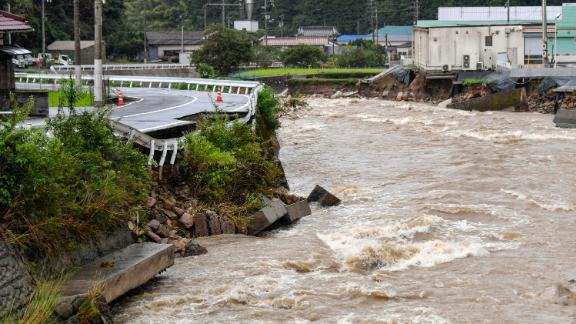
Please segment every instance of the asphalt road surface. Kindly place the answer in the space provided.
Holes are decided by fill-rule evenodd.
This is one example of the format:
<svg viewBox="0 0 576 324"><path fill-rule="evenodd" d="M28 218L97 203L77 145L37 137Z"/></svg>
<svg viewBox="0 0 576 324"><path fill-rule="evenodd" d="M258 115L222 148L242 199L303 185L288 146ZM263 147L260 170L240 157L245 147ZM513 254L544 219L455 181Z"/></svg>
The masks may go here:
<svg viewBox="0 0 576 324"><path fill-rule="evenodd" d="M214 112L216 109L214 103L220 109L226 112L234 112L243 113L249 111L246 105L249 101L249 97L245 95L227 94L223 93L223 103L215 103L216 94L209 92L185 91L179 90L157 89L126 88L121 90L123 90L124 96L136 98L136 101L130 102L123 106L115 108L112 114L111 118L136 129L144 133L171 128L193 123L189 121L180 120L180 118L204 112Z"/></svg>

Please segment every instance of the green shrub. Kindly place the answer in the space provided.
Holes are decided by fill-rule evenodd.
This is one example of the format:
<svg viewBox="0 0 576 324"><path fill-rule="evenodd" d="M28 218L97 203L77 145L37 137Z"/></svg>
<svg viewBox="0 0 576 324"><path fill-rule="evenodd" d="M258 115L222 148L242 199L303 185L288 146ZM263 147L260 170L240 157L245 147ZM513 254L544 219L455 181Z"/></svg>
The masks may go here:
<svg viewBox="0 0 576 324"><path fill-rule="evenodd" d="M277 116L279 111L279 102L278 98L274 92L270 87L265 87L258 95L257 108L260 115L269 128L273 130L280 126L280 122Z"/></svg>
<svg viewBox="0 0 576 324"><path fill-rule="evenodd" d="M463 81L463 85L466 86L476 86L474 85L488 86L492 85L496 83L496 81L492 80L473 79L466 79Z"/></svg>
<svg viewBox="0 0 576 324"><path fill-rule="evenodd" d="M0 124L0 231L31 256L45 257L64 249L69 249L100 234L113 231L132 217L134 212L148 192L151 182L146 166L146 157L123 140L116 138L108 124L105 111L77 114L72 104L69 117L61 113L48 121L49 136L44 130L28 130L17 127L17 123L25 117L30 108L18 108L16 115L7 122ZM61 97L74 98L74 93L61 93ZM70 88L65 91L76 91Z"/></svg>
<svg viewBox="0 0 576 324"><path fill-rule="evenodd" d="M197 68L197 72L198 72L201 78L205 78L207 79L214 78L217 76L217 72L215 68L211 65L206 63L199 63Z"/></svg>
<svg viewBox="0 0 576 324"><path fill-rule="evenodd" d="M317 66L326 59L323 52L321 48L313 46L307 45L300 45L288 49L283 52L281 56L283 62L285 66L294 67L312 67Z"/></svg>
<svg viewBox="0 0 576 324"><path fill-rule="evenodd" d="M227 117L217 117L213 119L203 119L199 125L199 131L195 133L190 133L186 136L183 155L181 162L186 178L194 192L200 199L209 204L230 203L240 206L253 203L253 197L257 194L266 192L279 184L281 173L276 163L266 155L259 137L253 133L250 125L233 122L231 126Z"/></svg>

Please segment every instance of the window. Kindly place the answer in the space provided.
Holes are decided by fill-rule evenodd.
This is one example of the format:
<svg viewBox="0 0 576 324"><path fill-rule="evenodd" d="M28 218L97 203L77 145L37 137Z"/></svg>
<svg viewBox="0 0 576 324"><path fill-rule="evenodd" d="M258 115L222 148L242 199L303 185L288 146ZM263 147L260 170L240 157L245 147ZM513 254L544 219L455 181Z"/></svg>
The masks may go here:
<svg viewBox="0 0 576 324"><path fill-rule="evenodd" d="M490 47L493 46L493 41L492 36L486 36L485 39L485 45L486 47Z"/></svg>

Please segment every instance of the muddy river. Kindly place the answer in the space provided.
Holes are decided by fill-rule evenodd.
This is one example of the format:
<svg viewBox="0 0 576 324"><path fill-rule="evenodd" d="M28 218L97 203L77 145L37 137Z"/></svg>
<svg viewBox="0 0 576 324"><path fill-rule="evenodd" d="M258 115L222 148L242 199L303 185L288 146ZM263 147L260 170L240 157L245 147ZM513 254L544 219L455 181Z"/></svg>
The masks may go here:
<svg viewBox="0 0 576 324"><path fill-rule="evenodd" d="M174 266L138 293L124 299L114 307L115 321L122 323L234 323L238 322L417 323L576 323L576 306L556 305L545 292L547 288L576 278L576 130L555 129L550 114L495 112L483 113L448 110L422 104L350 99L337 100L309 99L310 109L300 112L298 118L285 118L279 134L282 145L281 156L292 191L305 196L318 183L342 197L343 205L327 209L314 206L314 213L290 228L281 229L261 237L224 236L200 240L210 254L177 260Z"/></svg>

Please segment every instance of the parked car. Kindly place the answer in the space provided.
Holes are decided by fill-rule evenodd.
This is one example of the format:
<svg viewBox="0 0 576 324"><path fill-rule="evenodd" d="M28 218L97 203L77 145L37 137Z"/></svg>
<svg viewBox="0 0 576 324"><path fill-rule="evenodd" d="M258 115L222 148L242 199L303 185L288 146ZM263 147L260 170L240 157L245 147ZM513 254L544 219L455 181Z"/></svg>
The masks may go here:
<svg viewBox="0 0 576 324"><path fill-rule="evenodd" d="M34 60L31 52L27 49L16 46L10 46L10 51L12 54L12 60L13 64L19 68L25 68L33 65L34 64Z"/></svg>
<svg viewBox="0 0 576 324"><path fill-rule="evenodd" d="M74 64L72 59L71 57L67 55L61 55L63 54L59 55L57 60L57 64L68 66L68 65L72 65Z"/></svg>

